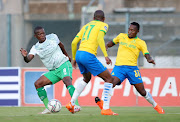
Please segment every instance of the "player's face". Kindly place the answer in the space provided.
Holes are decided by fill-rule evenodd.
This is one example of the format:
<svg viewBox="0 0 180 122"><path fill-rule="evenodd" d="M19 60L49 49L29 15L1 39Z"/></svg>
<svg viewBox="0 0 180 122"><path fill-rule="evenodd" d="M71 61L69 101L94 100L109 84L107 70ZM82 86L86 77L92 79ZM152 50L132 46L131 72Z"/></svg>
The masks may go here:
<svg viewBox="0 0 180 122"><path fill-rule="evenodd" d="M135 38L137 34L139 31L135 25L130 25L128 31L128 37L131 38Z"/></svg>
<svg viewBox="0 0 180 122"><path fill-rule="evenodd" d="M44 29L41 29L37 30L35 35L34 36L38 39L40 43L45 41L46 39L46 35Z"/></svg>

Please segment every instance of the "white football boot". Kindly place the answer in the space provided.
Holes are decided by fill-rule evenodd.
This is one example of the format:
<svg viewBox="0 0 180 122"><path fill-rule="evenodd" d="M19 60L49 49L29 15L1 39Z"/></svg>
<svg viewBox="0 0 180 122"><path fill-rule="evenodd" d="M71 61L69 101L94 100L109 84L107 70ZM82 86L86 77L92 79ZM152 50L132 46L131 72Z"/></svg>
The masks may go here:
<svg viewBox="0 0 180 122"><path fill-rule="evenodd" d="M46 108L44 111L39 113L40 114L51 114L51 112Z"/></svg>

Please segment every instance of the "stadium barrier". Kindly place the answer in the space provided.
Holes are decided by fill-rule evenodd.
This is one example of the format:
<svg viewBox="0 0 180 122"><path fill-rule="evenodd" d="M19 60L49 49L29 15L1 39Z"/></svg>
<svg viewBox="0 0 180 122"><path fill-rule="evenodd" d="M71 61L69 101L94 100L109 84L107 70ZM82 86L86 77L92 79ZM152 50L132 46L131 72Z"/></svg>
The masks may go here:
<svg viewBox="0 0 180 122"><path fill-rule="evenodd" d="M20 91L21 93L20 89L21 83L20 76L21 72L20 74L20 68L14 67L9 68L5 67L0 67L0 106L20 106L20 101L21 103L20 96Z"/></svg>
<svg viewBox="0 0 180 122"><path fill-rule="evenodd" d="M142 77L143 82L144 80L145 89L151 93L155 101L162 106L180 106L180 93L180 80L180 76L177 74L180 74L180 69L142 69L140 70ZM34 85L34 83L41 75L47 71L46 69L27 69L23 68L21 71L21 78L22 82L21 93L21 105L24 106L43 106L42 102L40 100L37 95ZM128 80L125 80L120 86L116 86L114 89L113 94L110 105L113 106L151 106L144 98L140 96L134 88L129 84ZM104 81L101 78L97 77L92 77L91 81L89 83L84 90L79 98L79 102L81 106L96 106L94 99L97 96L101 97L101 96L103 89L103 85ZM70 96L63 82L59 82L53 86L48 86L44 88L48 91L47 92L49 100L54 98L60 100L63 106L67 104L70 100ZM75 69L74 71L73 69L73 83L76 87L78 81L82 80L83 78L79 70ZM112 71L112 69L108 70Z"/></svg>

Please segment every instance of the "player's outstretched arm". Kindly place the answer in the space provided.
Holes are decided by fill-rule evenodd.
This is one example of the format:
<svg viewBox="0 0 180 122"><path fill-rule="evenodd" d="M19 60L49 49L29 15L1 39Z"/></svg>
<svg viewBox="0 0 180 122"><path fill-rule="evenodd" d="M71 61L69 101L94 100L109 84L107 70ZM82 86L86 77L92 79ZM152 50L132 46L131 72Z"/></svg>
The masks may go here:
<svg viewBox="0 0 180 122"><path fill-rule="evenodd" d="M71 62L71 58L70 57L66 51L62 42L61 43L60 41L59 46L61 49L64 55L66 55L69 59L70 63Z"/></svg>
<svg viewBox="0 0 180 122"><path fill-rule="evenodd" d="M106 43L106 50L111 47L115 45L113 42L114 41L110 41Z"/></svg>
<svg viewBox="0 0 180 122"><path fill-rule="evenodd" d="M151 63L155 65L155 62L150 55L151 54L145 54L145 58L146 58L148 63Z"/></svg>
<svg viewBox="0 0 180 122"><path fill-rule="evenodd" d="M24 61L27 63L31 61L34 57L34 55L30 54L29 56L28 53L25 49L21 48L20 51L23 57L24 57Z"/></svg>

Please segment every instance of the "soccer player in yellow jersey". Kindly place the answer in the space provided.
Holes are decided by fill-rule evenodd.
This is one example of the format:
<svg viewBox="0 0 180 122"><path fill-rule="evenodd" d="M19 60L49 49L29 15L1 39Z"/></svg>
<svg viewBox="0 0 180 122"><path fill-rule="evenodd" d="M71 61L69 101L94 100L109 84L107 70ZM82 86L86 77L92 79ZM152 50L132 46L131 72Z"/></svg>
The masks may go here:
<svg viewBox="0 0 180 122"><path fill-rule="evenodd" d="M94 14L94 20L90 22L83 26L79 33L77 34L72 43L72 52L73 62L72 64L75 69L76 67L76 63L78 64L80 71L83 76L83 81L79 82L77 87L71 99L70 103L67 104L66 107L71 113L74 113L74 108L75 102L87 84L91 79L91 73L95 76L99 76L100 77L105 81L104 86L103 92L105 97L103 98L104 104L102 111L101 109L101 114L104 115L119 115L115 113L109 108L110 97L109 93L112 89L113 86L112 81L113 83L113 78L107 68L102 65L100 61L96 58L97 50L97 49L99 45L103 53L107 64L108 64L112 63L108 56L105 46L104 37L108 29L108 25L103 21L105 20L104 13L102 10L96 10ZM77 45L80 40L81 40L81 42L78 50L76 53Z"/></svg>
<svg viewBox="0 0 180 122"><path fill-rule="evenodd" d="M146 45L145 41L144 41L137 37L137 33L139 32L140 25L136 22L132 22L129 27L128 32L128 34L122 33L121 33L115 38L111 41L107 42L106 46L106 50L107 49L113 46L118 43L119 43L119 46L116 61L115 66L113 69L112 73L111 73L114 78L113 82L113 86L118 85L119 85L127 78L132 86L133 84L134 86L139 93L151 104L152 104L155 110L160 114L164 114L165 112L154 100L149 92L144 89L144 85L142 80L141 75L137 66L137 60L140 52L141 50L143 54L149 63L155 64L155 62L150 55L147 49L147 45ZM102 103L99 98L99 100L99 101L96 101L101 109L102 107ZM97 100L98 100L98 98L96 98Z"/></svg>

